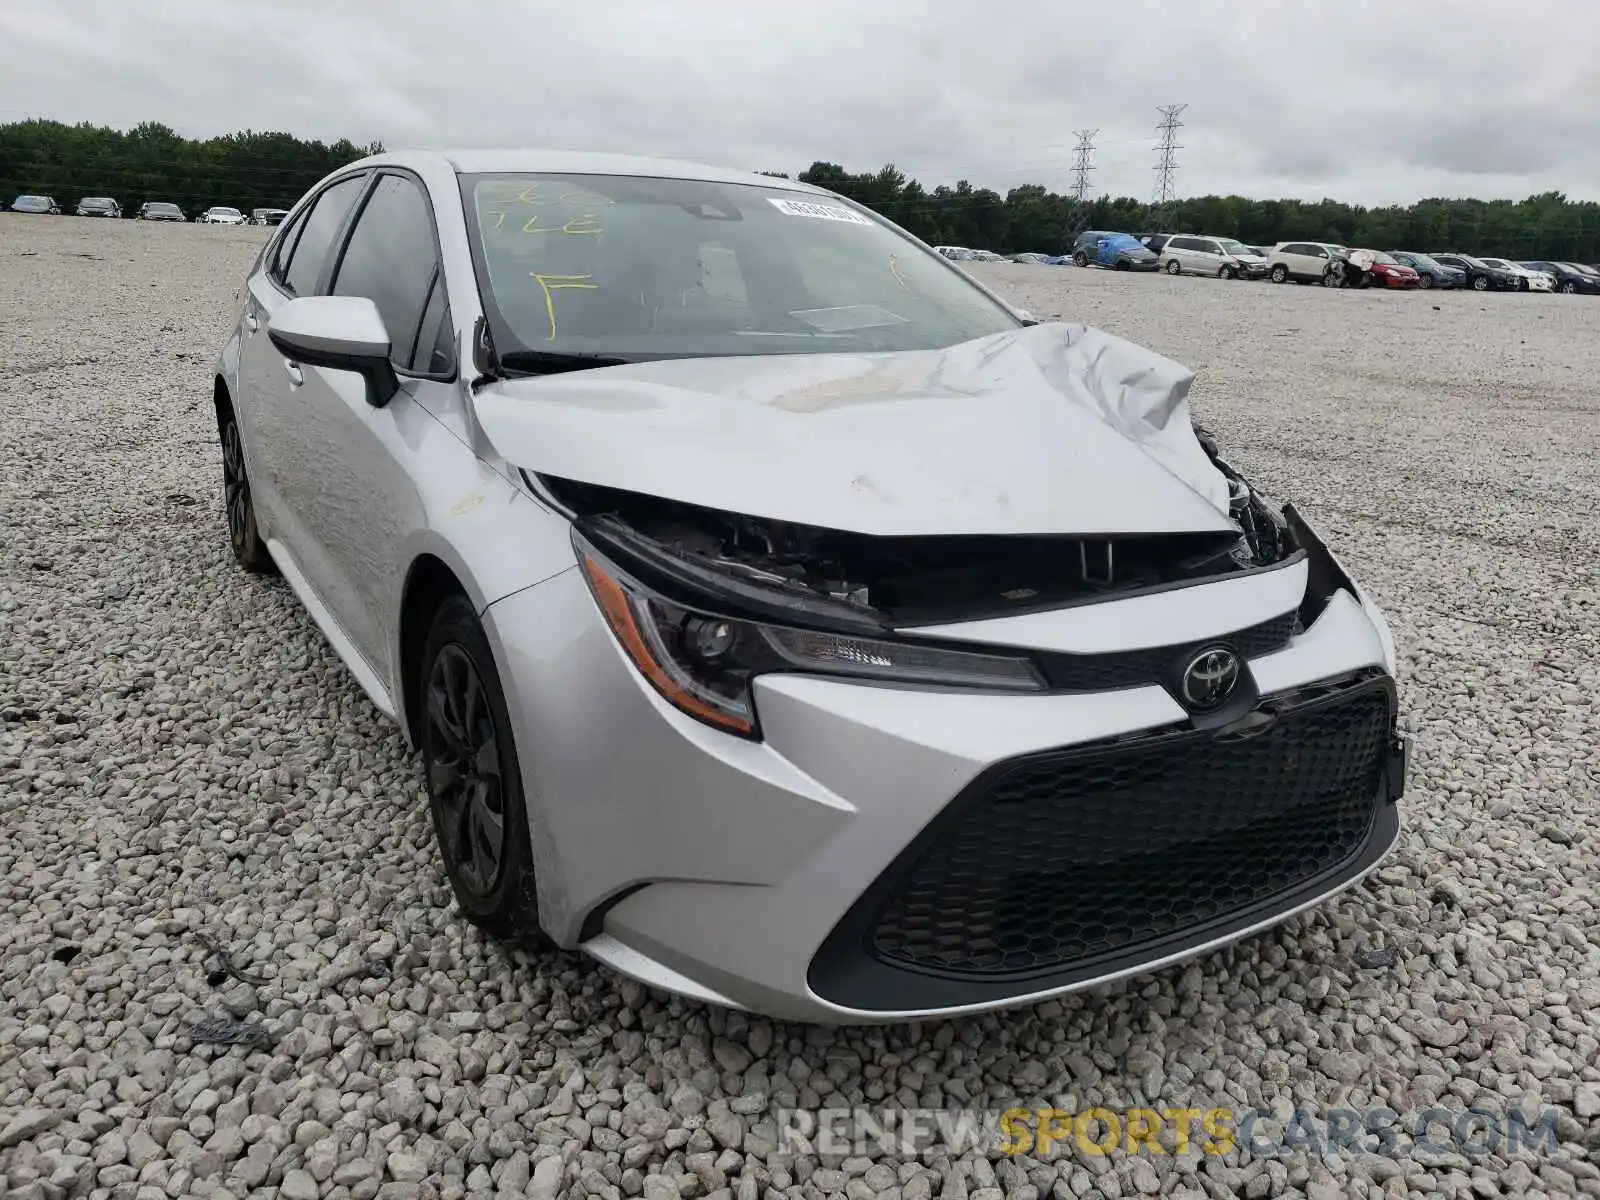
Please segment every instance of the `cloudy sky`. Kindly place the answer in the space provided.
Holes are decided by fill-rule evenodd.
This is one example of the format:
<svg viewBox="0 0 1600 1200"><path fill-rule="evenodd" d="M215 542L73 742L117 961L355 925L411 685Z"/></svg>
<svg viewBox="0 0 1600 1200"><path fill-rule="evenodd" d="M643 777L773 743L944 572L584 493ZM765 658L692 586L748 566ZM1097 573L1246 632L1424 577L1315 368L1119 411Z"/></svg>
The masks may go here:
<svg viewBox="0 0 1600 1200"><path fill-rule="evenodd" d="M890 161L930 185L965 178L1001 191L1027 181L1068 188L1075 129L1098 128L1094 191L1150 197L1159 104L1186 102L1177 180L1180 194L1223 192L1401 204L1428 195L1521 197L1548 189L1600 199L1600 0L1117 0L1109 4L999 4L987 0L271 0L6 0L0 3L0 122L33 115L127 126L152 118L195 137L247 127L405 147L521 145L650 153L795 173L819 157L862 171Z"/></svg>

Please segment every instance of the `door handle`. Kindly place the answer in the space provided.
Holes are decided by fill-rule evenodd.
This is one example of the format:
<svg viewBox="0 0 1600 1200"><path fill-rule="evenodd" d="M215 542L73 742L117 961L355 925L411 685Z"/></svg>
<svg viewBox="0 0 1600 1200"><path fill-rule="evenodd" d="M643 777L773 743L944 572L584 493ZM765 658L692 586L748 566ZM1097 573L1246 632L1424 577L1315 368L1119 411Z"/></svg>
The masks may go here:
<svg viewBox="0 0 1600 1200"><path fill-rule="evenodd" d="M260 326L256 315L252 312L247 312L244 318L244 322L248 331L252 333L256 332Z"/></svg>
<svg viewBox="0 0 1600 1200"><path fill-rule="evenodd" d="M297 387L303 384L304 378L299 364L291 360L285 360L284 365L292 386Z"/></svg>

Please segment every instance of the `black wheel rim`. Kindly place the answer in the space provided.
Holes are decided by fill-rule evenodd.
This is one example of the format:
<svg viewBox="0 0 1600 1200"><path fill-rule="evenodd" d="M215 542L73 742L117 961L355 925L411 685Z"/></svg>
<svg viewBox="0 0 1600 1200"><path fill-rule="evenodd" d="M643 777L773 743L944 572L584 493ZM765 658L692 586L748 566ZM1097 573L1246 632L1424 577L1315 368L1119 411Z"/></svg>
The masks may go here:
<svg viewBox="0 0 1600 1200"><path fill-rule="evenodd" d="M504 790L497 736L482 680L469 655L459 645L449 644L436 656L427 685L426 740L430 791L436 806L446 859L455 865L461 883L476 896L487 896L497 883L504 852L505 825Z"/></svg>
<svg viewBox="0 0 1600 1200"><path fill-rule="evenodd" d="M230 539L235 548L242 548L245 542L249 516L250 497L248 480L245 471L237 423L230 420L224 428L222 439L226 514Z"/></svg>

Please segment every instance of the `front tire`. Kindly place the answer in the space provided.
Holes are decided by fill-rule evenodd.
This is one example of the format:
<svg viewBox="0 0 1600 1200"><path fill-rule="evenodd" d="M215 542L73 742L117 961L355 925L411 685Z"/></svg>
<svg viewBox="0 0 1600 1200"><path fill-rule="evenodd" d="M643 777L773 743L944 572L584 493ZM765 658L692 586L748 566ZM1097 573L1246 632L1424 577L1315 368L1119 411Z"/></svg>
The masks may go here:
<svg viewBox="0 0 1600 1200"><path fill-rule="evenodd" d="M1085 268L1089 265L1086 253L1080 251L1073 254L1073 261L1075 265L1081 268Z"/></svg>
<svg viewBox="0 0 1600 1200"><path fill-rule="evenodd" d="M1165 269L1168 274L1175 277L1181 274L1182 268L1177 260L1173 259L1168 261Z"/></svg>
<svg viewBox="0 0 1600 1200"><path fill-rule="evenodd" d="M224 415L219 432L223 461L225 515L231 549L237 562L247 571L253 573L271 573L275 566L259 533L238 424L234 414L230 411Z"/></svg>
<svg viewBox="0 0 1600 1200"><path fill-rule="evenodd" d="M1238 272L1235 268L1228 266L1219 267L1218 277L1223 279L1230 280L1236 280L1238 277Z"/></svg>
<svg viewBox="0 0 1600 1200"><path fill-rule="evenodd" d="M1563 294L1574 294L1577 290L1576 284L1569 280L1564 282L1560 286L1560 292Z"/></svg>
<svg viewBox="0 0 1600 1200"><path fill-rule="evenodd" d="M1485 276L1480 275L1473 278L1471 285L1474 291L1485 291L1490 289L1490 280Z"/></svg>
<svg viewBox="0 0 1600 1200"><path fill-rule="evenodd" d="M1271 269L1269 277L1274 284L1282 284L1286 282L1288 278L1288 272L1286 267L1282 264L1277 264Z"/></svg>
<svg viewBox="0 0 1600 1200"><path fill-rule="evenodd" d="M1417 285L1421 290L1428 290L1432 288L1433 284L1432 277L1426 274L1419 273Z"/></svg>
<svg viewBox="0 0 1600 1200"><path fill-rule="evenodd" d="M545 940L539 918L535 877L523 789L511 722L487 637L470 603L459 594L445 599L435 616L422 652L419 729L431 816L443 864L460 908L468 919L494 937L533 946Z"/></svg>

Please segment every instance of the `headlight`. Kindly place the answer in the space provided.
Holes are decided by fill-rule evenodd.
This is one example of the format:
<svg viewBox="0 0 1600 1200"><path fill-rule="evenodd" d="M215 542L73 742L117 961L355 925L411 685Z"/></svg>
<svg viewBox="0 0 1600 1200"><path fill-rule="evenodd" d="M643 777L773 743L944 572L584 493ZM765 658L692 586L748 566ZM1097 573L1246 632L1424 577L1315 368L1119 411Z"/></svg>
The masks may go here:
<svg viewBox="0 0 1600 1200"><path fill-rule="evenodd" d="M1030 660L742 620L675 603L653 592L574 532L580 565L607 625L635 667L665 699L686 714L716 728L753 739L759 737L751 684L759 674L783 671L1008 692L1039 692L1047 685Z"/></svg>

